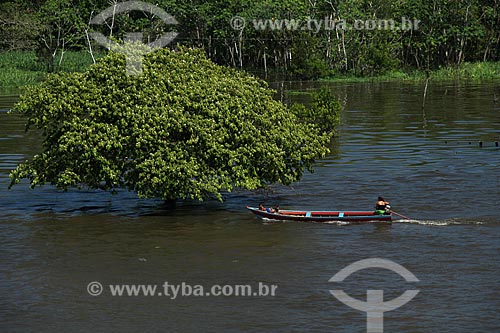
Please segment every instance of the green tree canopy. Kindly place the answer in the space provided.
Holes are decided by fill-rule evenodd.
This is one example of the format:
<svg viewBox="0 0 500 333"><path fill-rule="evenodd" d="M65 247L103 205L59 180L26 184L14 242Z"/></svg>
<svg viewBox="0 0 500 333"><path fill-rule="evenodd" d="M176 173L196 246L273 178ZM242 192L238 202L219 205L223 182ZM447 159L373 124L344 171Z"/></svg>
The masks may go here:
<svg viewBox="0 0 500 333"><path fill-rule="evenodd" d="M265 82L243 72L216 65L204 56L203 51L184 49L176 52L164 49L144 56L142 75L127 75L125 69L125 56L112 52L84 73L67 73L53 74L39 86L29 88L14 109L28 118L28 127L35 127L43 132L43 151L32 159L18 166L11 174L11 187L25 177L30 180L32 187L49 183L61 189L73 187L109 190L123 188L136 192L140 197L170 200L181 198L202 199L212 195L221 200L221 191L230 191L234 188L254 189L276 182L287 184L299 180L306 169L311 170L312 163L327 152L325 145L332 135L321 132L317 125L300 122L284 104L273 99L273 92Z"/></svg>

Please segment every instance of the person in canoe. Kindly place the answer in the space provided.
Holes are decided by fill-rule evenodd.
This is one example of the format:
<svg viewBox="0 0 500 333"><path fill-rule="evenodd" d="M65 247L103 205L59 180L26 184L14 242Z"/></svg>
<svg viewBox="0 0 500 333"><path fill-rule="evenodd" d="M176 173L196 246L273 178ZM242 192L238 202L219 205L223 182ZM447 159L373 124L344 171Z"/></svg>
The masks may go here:
<svg viewBox="0 0 500 333"><path fill-rule="evenodd" d="M377 202L375 206L375 214L378 215L390 214L390 204L387 200L386 202L383 197L379 196Z"/></svg>
<svg viewBox="0 0 500 333"><path fill-rule="evenodd" d="M275 209L271 208L267 208L263 205L262 201L260 204L259 202L259 210L268 212L269 213L279 213L279 209L278 207Z"/></svg>

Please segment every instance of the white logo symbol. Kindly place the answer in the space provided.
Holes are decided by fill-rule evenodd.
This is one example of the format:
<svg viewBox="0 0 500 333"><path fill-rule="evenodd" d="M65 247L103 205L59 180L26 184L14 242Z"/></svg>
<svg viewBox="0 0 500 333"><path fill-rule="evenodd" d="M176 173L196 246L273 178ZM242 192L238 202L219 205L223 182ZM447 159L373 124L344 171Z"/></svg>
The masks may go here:
<svg viewBox="0 0 500 333"><path fill-rule="evenodd" d="M101 32L92 32L88 34L105 48L111 49L126 56L127 66L127 74L136 75L142 73L142 57L146 54L163 47L170 43L179 34L175 32L167 32L155 41L147 44L142 43L143 33L127 33L124 39L127 42L136 42L144 47L137 47L132 50L122 47L117 43L106 37ZM140 1L126 1L110 6L92 19L89 23L100 25L104 24L106 20L117 14L133 11L142 11L157 16L166 24L178 24L174 17L170 15L162 9L158 7L148 3Z"/></svg>
<svg viewBox="0 0 500 333"><path fill-rule="evenodd" d="M383 302L383 290L367 290L367 301L363 302L348 295L342 290L330 290L330 293L343 303L354 309L367 313L367 333L383 333L383 312L390 311L399 308L414 298L419 292L419 290L408 290L398 297L390 301ZM328 282L342 282L350 275L360 270L368 268L382 268L393 271L401 276L408 282L419 282L416 276L404 267L392 261L386 259L372 258L358 261L349 265L341 270L332 277Z"/></svg>
<svg viewBox="0 0 500 333"><path fill-rule="evenodd" d="M90 282L87 286L87 292L92 296L99 296L103 292L103 288L102 284L96 281L92 282Z"/></svg>

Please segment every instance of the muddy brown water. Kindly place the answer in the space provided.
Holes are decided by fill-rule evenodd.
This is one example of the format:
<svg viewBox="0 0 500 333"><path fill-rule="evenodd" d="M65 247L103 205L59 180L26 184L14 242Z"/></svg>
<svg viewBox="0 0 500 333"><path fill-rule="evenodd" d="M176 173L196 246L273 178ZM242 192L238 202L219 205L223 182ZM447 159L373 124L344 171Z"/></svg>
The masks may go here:
<svg viewBox="0 0 500 333"><path fill-rule="evenodd" d="M366 289L384 289L384 300L390 300L410 289L421 290L408 304L384 314L384 332L500 332L500 149L496 144L500 139L500 82L481 84L431 83L423 110L422 105L423 84L410 83L335 84L330 86L346 104L338 137L329 156L318 162L314 172L291 187L273 186L269 191L254 193L243 191L225 195L225 202L182 202L176 211L165 211L158 200L141 200L126 191L114 195L93 191L60 192L49 186L32 190L24 183L7 191L9 170L38 151L41 138L36 133L24 133L24 121L6 112L16 100L15 94L0 97L0 287L0 331L7 332L161 331L166 332L366 332L366 314L348 307L334 298L328 290L342 289L355 298L366 300ZM261 201L287 208L359 210L371 209L379 194L390 200L394 210L412 218L388 226L260 222L243 208ZM108 284L148 284L162 286L164 282L205 286L246 284L257 287L259 282L278 285L275 296L179 296L175 300L158 291L154 296L112 296ZM359 271L341 283L328 283L329 279L341 269L359 259L384 258L403 265L419 279L419 283L409 283L393 272L375 268ZM286 83L275 87L304 91L319 88L319 83ZM104 289L100 296L91 296L87 290L89 282L100 282ZM303 95L292 95L292 99L303 99Z"/></svg>

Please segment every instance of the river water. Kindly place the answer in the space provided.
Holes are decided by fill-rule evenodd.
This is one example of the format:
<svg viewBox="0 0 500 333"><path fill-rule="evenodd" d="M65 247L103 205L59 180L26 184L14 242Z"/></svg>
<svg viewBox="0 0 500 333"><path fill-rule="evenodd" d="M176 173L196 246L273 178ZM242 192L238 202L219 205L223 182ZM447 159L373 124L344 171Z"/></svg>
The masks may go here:
<svg viewBox="0 0 500 333"><path fill-rule="evenodd" d="M242 191L225 195L226 202L182 202L176 211L165 211L158 200L139 200L132 193L122 192L115 195L93 191L59 192L49 186L30 190L25 182L7 191L9 170L38 151L41 138L35 133L25 133L23 120L5 112L15 102L16 96L0 96L0 228L0 332L160 331L165 332L366 332L366 313L350 308L333 297L328 290L339 289L364 302L369 289L384 290L384 301L392 300L407 290L419 290L419 295L402 307L384 313L384 332L500 332L500 149L496 144L500 139L500 82L484 84L431 83L423 108L423 84L406 83L336 84L329 85L345 104L338 136L332 146L332 153L318 163L313 174L306 174L302 181L290 187L272 186L269 190L253 193ZM371 209L378 195L385 196L396 212L411 217L389 226L260 222L243 208L261 201L286 208L359 210ZM354 273L343 282L328 282L333 275L353 262L369 258L387 259L404 266L418 278L419 282L408 282L396 273L380 268L370 268ZM260 283L277 286L274 297L263 292L260 296L187 296L190 287L202 286L207 290L214 285L251 285L256 291ZM154 296L111 296L110 284L148 284L159 287ZM286 99L307 99L307 95L287 95L289 89L307 91L318 88L320 84L283 84ZM171 285L184 283L185 296L166 296L163 287L165 280ZM105 288L100 296L91 296L87 289L90 282L98 282Z"/></svg>

